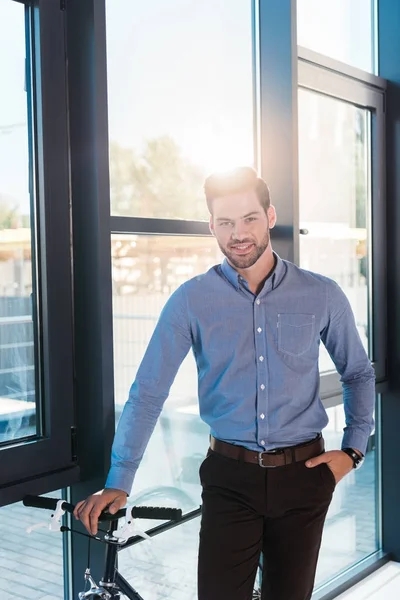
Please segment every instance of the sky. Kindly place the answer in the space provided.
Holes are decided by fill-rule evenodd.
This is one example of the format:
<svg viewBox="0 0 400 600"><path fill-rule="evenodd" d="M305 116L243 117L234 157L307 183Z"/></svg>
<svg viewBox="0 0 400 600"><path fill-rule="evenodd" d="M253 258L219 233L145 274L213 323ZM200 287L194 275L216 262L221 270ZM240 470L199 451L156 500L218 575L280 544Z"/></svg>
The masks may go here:
<svg viewBox="0 0 400 600"><path fill-rule="evenodd" d="M207 171L243 163L253 164L253 79L252 56L252 17L250 0L206 0L197 3L191 0L149 0L145 1L107 0L107 42L109 89L109 115L110 137L125 146L140 148L146 139L167 134L175 139L189 159L204 166Z"/></svg>
<svg viewBox="0 0 400 600"><path fill-rule="evenodd" d="M8 0L0 0L0 195L11 196L26 214L29 209L28 171L27 114L26 94L24 90L25 82L25 28L24 5Z"/></svg>
<svg viewBox="0 0 400 600"><path fill-rule="evenodd" d="M253 164L253 89L251 0L117 0L106 0L107 14L107 36L109 124L110 138L122 145L140 150L148 139L165 135L171 135L181 148L185 157L208 172L243 164ZM0 0L0 193L15 198L25 214L29 206L26 96L24 88L25 31L23 5L9 0ZM371 65L369 43L371 36L370 0L298 0L298 43L367 68Z"/></svg>

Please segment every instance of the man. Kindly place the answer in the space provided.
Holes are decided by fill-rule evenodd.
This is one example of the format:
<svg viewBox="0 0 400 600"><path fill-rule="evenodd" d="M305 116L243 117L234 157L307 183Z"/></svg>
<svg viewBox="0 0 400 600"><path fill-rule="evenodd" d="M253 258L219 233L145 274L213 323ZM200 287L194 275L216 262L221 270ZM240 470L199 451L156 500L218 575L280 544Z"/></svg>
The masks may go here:
<svg viewBox="0 0 400 600"><path fill-rule="evenodd" d="M105 489L77 505L75 514L93 534L97 532L97 516L107 506L112 514L124 504L131 489L134 476L179 366L192 346L198 368L200 414L211 430L210 450L200 469L203 497L198 573L198 600L250 600L260 554L264 556L262 596L263 600L307 600L311 598L323 525L336 483L361 462L373 426L374 372L360 340L349 303L338 285L328 278L301 269L273 253L269 234L276 222L275 208L271 205L267 184L251 168L239 168L227 176L212 175L205 182L206 199L211 214L210 228L226 258L222 264L180 286L166 304L139 369L118 427L112 451L112 464ZM319 347L321 339L333 359L343 383L346 424L341 450L325 452L321 432L329 421L319 397Z"/></svg>

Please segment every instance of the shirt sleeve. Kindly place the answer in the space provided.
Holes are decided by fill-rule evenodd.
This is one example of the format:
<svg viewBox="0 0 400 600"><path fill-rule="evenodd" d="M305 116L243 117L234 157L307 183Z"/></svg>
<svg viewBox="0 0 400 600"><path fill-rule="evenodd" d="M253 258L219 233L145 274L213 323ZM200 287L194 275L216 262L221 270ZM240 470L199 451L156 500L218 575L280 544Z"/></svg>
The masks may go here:
<svg viewBox="0 0 400 600"><path fill-rule="evenodd" d="M327 323L321 334L321 338L329 353L341 377L346 425L342 442L342 448L349 447L356 449L365 454L369 437L374 427L373 415L375 403L375 372L361 341L350 304L345 294L333 280L328 286L327 295Z"/></svg>
<svg viewBox="0 0 400 600"><path fill-rule="evenodd" d="M119 421L112 448L111 465L105 487L123 490L129 495L131 491L133 480L147 445L177 372L192 344L185 289L182 285L170 298L164 307L139 368Z"/></svg>

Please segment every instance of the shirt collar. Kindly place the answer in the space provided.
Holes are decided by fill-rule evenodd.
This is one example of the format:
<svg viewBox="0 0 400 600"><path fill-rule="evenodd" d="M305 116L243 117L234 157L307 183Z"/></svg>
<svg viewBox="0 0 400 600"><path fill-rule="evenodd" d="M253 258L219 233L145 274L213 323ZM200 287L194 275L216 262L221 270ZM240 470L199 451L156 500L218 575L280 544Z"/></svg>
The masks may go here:
<svg viewBox="0 0 400 600"><path fill-rule="evenodd" d="M276 263L274 271L266 281L263 289L261 293L269 291L278 286L282 280L286 272L286 266L283 260L274 251L274 255L276 259ZM221 264L221 269L224 275L228 280L236 289L240 289L242 285L239 273L235 270L225 258Z"/></svg>

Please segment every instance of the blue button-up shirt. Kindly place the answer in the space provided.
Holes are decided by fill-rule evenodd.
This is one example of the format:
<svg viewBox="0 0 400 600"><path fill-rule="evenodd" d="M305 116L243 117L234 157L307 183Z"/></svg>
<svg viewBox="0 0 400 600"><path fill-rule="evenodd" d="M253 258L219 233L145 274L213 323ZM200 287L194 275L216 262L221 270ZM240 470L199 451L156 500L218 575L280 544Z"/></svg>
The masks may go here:
<svg viewBox="0 0 400 600"><path fill-rule="evenodd" d="M191 347L197 364L200 415L216 438L257 451L298 444L314 437L327 425L328 419L319 394L319 349L321 339L334 362L342 381L346 422L342 446L355 448L365 453L368 439L373 427L373 413L375 397L375 381L374 370L362 345L348 300L338 285L331 279L302 269L276 256L276 267L257 296L250 291L246 281L225 261L180 286L166 303L138 371L119 422L112 450L112 463L106 486L130 492L135 474L178 369Z"/></svg>

